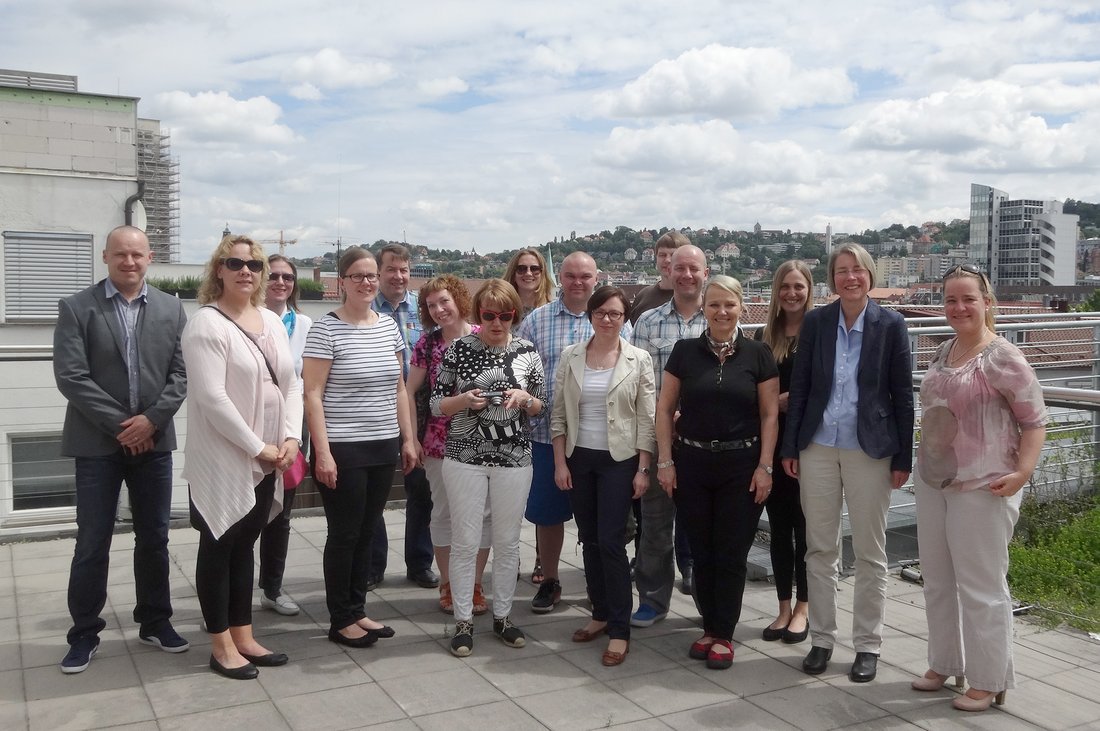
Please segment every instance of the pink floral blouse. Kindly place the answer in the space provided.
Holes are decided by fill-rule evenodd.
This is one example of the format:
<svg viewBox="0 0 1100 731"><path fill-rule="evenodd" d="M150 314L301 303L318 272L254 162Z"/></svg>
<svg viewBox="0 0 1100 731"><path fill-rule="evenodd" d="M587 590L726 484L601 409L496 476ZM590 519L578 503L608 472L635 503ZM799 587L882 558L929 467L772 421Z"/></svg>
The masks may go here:
<svg viewBox="0 0 1100 731"><path fill-rule="evenodd" d="M441 338L423 336L414 346L410 362L411 366L426 369L426 377L429 387L434 387L443 356L449 345ZM425 434L422 444L426 456L444 459L445 444L451 417L429 415L426 423ZM480 332L480 325L472 325L471 334ZM434 345L429 352L429 340Z"/></svg>
<svg viewBox="0 0 1100 731"><path fill-rule="evenodd" d="M946 360L955 338L941 345L921 385L920 398L922 409L921 438L917 454L917 471L921 480L932 487L957 489L963 491L986 488L992 480L1016 470L1021 431L1042 427L1048 416L1037 377L1019 350L1001 337L997 337L976 357L956 368L947 367Z"/></svg>

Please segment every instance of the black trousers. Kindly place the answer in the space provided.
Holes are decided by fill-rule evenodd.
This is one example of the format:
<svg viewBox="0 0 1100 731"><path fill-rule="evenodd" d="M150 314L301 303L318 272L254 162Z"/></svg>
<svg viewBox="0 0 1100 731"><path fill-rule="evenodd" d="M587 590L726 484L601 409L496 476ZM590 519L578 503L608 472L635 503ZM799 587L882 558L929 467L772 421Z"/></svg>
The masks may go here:
<svg viewBox="0 0 1100 731"><path fill-rule="evenodd" d="M254 545L268 519L273 499L275 474L271 473L255 487L256 504L253 509L218 538L214 537L205 521L192 502L191 509L191 522L200 534L196 565L196 589L207 631L213 634L224 632L231 627L251 625L252 621L252 594L254 578Z"/></svg>
<svg viewBox="0 0 1100 731"><path fill-rule="evenodd" d="M367 616L365 610L371 544L375 527L385 508L396 466L391 463L376 466L346 467L338 464L337 481L335 489L318 484L327 522L328 531L323 558L323 568L331 629L340 630Z"/></svg>
<svg viewBox="0 0 1100 731"><path fill-rule="evenodd" d="M633 478L638 466L638 456L617 463L607 451L575 447L573 453L567 460L571 475L573 488L568 495L581 543L587 588L593 607L592 618L597 621L606 621L608 634L613 639L630 639L629 619L633 600L628 559L625 548L625 527L633 496Z"/></svg>
<svg viewBox="0 0 1100 731"><path fill-rule="evenodd" d="M290 517L297 488L284 490L283 503L283 510L266 526L262 530L259 540L259 577L258 584L268 598L275 599L281 592L290 534Z"/></svg>
<svg viewBox="0 0 1100 731"><path fill-rule="evenodd" d="M806 569L806 521L801 507L799 482L783 472L778 458L774 460L773 489L766 502L771 535L770 552L777 596L780 601L792 599L792 586L797 585L797 601L802 602L808 601Z"/></svg>
<svg viewBox="0 0 1100 731"><path fill-rule="evenodd" d="M760 456L759 448L717 452L681 445L675 454L677 482L674 498L688 535L694 565L695 599L701 614L705 633L716 638L730 640L740 616L747 569L747 557L753 542L763 506L754 502L754 494L748 489Z"/></svg>

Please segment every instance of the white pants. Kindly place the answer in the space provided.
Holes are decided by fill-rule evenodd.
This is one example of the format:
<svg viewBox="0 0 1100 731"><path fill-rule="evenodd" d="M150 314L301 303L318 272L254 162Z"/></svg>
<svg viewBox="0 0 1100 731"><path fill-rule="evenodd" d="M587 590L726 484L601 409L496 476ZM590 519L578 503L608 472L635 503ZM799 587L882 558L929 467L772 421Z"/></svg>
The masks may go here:
<svg viewBox="0 0 1100 731"><path fill-rule="evenodd" d="M1018 518L1022 492L1008 498L996 496L985 488L962 492L952 489L943 490L929 486L918 479L916 493L919 550L929 633L928 648L929 668L942 675L966 675L971 687L997 692L1015 687L1012 651L1012 606L1006 576L1009 565L1008 545Z"/></svg>
<svg viewBox="0 0 1100 731"><path fill-rule="evenodd" d="M476 556L481 543L486 511L491 513L492 546L494 554L492 565L493 589L493 617L502 618L509 616L515 591L519 561L519 542L521 526L532 476L532 467L502 467L469 465L446 458L443 462L443 480L450 508L452 535L450 558L450 575L455 621L468 621L472 619L472 604L476 570Z"/></svg>
<svg viewBox="0 0 1100 731"><path fill-rule="evenodd" d="M811 443L799 456L801 500L806 522L806 554L810 628L813 646L831 649L837 640L837 580L841 551L841 520L843 505L847 504L855 561L855 577L852 638L855 652L880 653L887 583L886 516L890 503L892 477L889 458L875 459L858 450L839 449Z"/></svg>
<svg viewBox="0 0 1100 731"><path fill-rule="evenodd" d="M452 528L449 503L444 485L443 470L443 459L424 456L423 465L429 482L432 505L430 524L430 533L433 546L440 548L450 546L452 542ZM480 548L485 549L491 547L492 536L490 514L486 504Z"/></svg>

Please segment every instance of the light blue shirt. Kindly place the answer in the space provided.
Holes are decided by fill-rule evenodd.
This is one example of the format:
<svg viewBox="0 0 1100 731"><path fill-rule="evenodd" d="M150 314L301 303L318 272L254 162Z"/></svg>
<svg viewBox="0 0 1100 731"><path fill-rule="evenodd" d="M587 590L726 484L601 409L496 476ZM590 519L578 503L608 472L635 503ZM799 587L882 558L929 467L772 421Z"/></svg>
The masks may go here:
<svg viewBox="0 0 1100 731"><path fill-rule="evenodd" d="M862 336L866 311L866 304L850 330L846 329L842 310L838 322L832 387L821 424L813 436L813 442L825 446L853 450L860 449L857 431L858 386L857 377L862 346Z"/></svg>
<svg viewBox="0 0 1100 731"><path fill-rule="evenodd" d="M405 342L405 348L402 353L403 361L403 376L407 378L411 355L413 347L422 335L422 324L419 316L417 295L408 289L405 296L398 304L396 308L379 292L372 306L376 312L389 315L395 320Z"/></svg>
<svg viewBox="0 0 1100 731"><path fill-rule="evenodd" d="M136 326L141 310L147 299L148 286L144 281L138 294L131 302L127 300L108 277L105 281L105 294L113 303L124 341L125 360L127 368L129 392L129 405L132 413L136 415L140 402L140 365L136 332Z"/></svg>

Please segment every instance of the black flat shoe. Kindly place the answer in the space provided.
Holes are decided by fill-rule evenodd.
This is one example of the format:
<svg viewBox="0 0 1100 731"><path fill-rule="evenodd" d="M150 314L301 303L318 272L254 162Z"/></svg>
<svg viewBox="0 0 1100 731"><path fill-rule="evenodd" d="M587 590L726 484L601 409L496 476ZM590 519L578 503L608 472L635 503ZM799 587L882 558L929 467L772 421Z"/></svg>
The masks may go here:
<svg viewBox="0 0 1100 731"><path fill-rule="evenodd" d="M807 674L816 675L823 673L827 669L832 653L832 649L813 646L803 662L802 668Z"/></svg>
<svg viewBox="0 0 1100 731"><path fill-rule="evenodd" d="M363 648L371 646L377 642L378 637L369 633L357 638L351 638L344 635L335 629L330 629L328 639L334 643L354 648Z"/></svg>
<svg viewBox="0 0 1100 731"><path fill-rule="evenodd" d="M877 671L877 662L879 657L877 654L868 652L857 652L855 659L849 674L849 678L851 682L858 683L870 682L876 677Z"/></svg>
<svg viewBox="0 0 1100 731"><path fill-rule="evenodd" d="M422 588L438 588L440 581L439 577L429 568L407 574L407 578Z"/></svg>
<svg viewBox="0 0 1100 731"><path fill-rule="evenodd" d="M787 627L786 626L779 628L775 628L767 627L762 630L762 639L769 642L776 641L783 639L787 631Z"/></svg>
<svg viewBox="0 0 1100 731"><path fill-rule="evenodd" d="M287 665L289 658L285 653L269 653L261 656L247 654L242 652L242 656L253 664L259 667L273 667Z"/></svg>
<svg viewBox="0 0 1100 731"><path fill-rule="evenodd" d="M257 678L259 673L255 665L250 662L244 666L233 668L227 668L217 661L215 657L211 654L209 662L209 667L217 673L227 678L238 680L248 680Z"/></svg>
<svg viewBox="0 0 1100 731"><path fill-rule="evenodd" d="M782 636L782 641L787 644L797 644L808 638L808 625L800 632L791 632L788 627L783 629Z"/></svg>
<svg viewBox="0 0 1100 731"><path fill-rule="evenodd" d="M360 624L360 627L366 630L369 634L374 636L379 639L387 639L395 636L395 631L392 627L384 625L380 628L372 629L363 627Z"/></svg>

